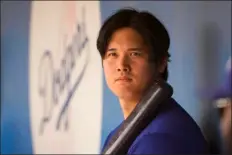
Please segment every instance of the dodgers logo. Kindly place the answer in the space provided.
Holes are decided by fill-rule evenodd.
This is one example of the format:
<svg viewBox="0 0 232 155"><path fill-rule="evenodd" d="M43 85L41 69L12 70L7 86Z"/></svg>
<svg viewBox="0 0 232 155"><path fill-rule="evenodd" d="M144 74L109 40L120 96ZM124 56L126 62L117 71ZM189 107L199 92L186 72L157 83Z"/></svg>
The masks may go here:
<svg viewBox="0 0 232 155"><path fill-rule="evenodd" d="M53 108L56 108L57 103L62 105L56 122L56 129L59 130L62 124L65 129L68 129L69 122L68 111L71 99L83 77L89 60L89 50L88 45L89 39L86 33L85 12L85 8L82 8L82 13L83 20L82 18L82 23L76 23L76 30L73 36L71 41L68 45L64 47L64 55L61 60L59 68L54 68L53 59L54 59L51 50L45 50L42 56L40 61L39 72L39 91L38 91L43 102L43 115L40 122L40 133L42 134L47 124L51 119L53 115ZM80 72L77 76L73 84L69 81L73 74L73 69L76 65L76 63L84 54L85 60L82 68L80 68ZM65 89L67 90L67 94L65 99L62 104L58 102L60 101L59 96L63 94ZM85 51L85 53L82 52Z"/></svg>
<svg viewBox="0 0 232 155"><path fill-rule="evenodd" d="M30 72L29 76L30 108L30 121L33 140L33 149L36 154L44 153L49 154L72 154L99 153L101 138L102 100L102 67L100 55L96 48L96 40L100 26L100 10L98 1L34 1L32 5L30 29L30 45L29 68Z"/></svg>

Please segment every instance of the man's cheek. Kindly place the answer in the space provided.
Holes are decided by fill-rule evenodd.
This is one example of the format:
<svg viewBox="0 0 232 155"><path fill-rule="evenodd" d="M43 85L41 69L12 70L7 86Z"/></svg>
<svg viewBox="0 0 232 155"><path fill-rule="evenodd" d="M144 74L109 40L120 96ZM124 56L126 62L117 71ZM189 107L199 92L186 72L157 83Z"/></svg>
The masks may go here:
<svg viewBox="0 0 232 155"><path fill-rule="evenodd" d="M108 84L112 84L114 81L114 75L112 71L110 70L105 70L105 74L104 72L106 80Z"/></svg>

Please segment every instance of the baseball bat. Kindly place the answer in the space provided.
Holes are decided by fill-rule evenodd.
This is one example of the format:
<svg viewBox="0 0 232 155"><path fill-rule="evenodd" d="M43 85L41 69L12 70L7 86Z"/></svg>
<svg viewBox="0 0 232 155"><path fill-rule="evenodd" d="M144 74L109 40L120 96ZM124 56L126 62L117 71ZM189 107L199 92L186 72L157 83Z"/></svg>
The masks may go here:
<svg viewBox="0 0 232 155"><path fill-rule="evenodd" d="M147 127L155 117L158 111L158 105L166 101L172 97L173 91L172 87L165 81L161 79L158 79L153 83L131 113L124 121L119 127L117 131L114 134L106 145L106 146L103 151L102 154L110 154L114 155L119 154L127 154L127 152L129 148L132 144L136 138L143 130L143 129Z"/></svg>

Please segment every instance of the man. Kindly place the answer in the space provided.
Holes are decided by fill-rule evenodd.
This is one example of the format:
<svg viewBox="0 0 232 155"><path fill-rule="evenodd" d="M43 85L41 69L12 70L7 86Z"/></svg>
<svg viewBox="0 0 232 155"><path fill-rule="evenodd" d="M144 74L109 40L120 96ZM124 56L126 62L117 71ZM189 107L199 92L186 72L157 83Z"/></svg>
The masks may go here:
<svg viewBox="0 0 232 155"><path fill-rule="evenodd" d="M107 85L113 93L117 96L125 119L128 117L143 96L145 91L153 82L157 78L162 78L167 81L168 75L168 70L167 68L170 55L169 56L168 50L170 42L169 34L163 25L158 19L148 12L140 12L133 9L122 9L117 12L106 20L101 29L97 41L97 47L101 55L103 63L103 67ZM179 153L183 154L196 153L207 153L207 145L200 129L195 122L179 104L174 99L170 99L169 101L161 104L157 116L137 137L129 149L128 154L169 154ZM111 137L118 128L111 132L106 141L104 148Z"/></svg>
<svg viewBox="0 0 232 155"><path fill-rule="evenodd" d="M232 72L231 65L231 57L230 57L227 63L226 68L226 77L223 82L222 85L217 91L214 95L213 99L214 101L214 108L215 106L218 110L220 119L219 122L219 127L221 135L222 143L222 149L221 153L226 154L232 154L232 138L231 117L231 111L232 95L231 76Z"/></svg>

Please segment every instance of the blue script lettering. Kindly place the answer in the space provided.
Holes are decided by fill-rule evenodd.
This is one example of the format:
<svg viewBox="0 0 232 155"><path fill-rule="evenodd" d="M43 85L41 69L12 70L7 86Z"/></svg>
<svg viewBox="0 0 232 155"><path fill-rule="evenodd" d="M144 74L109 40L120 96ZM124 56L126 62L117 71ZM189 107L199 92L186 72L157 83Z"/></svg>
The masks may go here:
<svg viewBox="0 0 232 155"><path fill-rule="evenodd" d="M69 125L68 114L68 110L72 97L83 77L89 60L88 55L89 53L88 49L89 43L89 39L86 32L85 13L84 7L82 11L83 18L81 23L77 23L76 30L72 38L71 43L64 47L64 57L61 59L60 68L56 69L54 67L52 53L50 50L46 50L41 58L40 62L39 71L39 94L42 99L44 108L43 115L40 122L40 135L44 132L45 125L51 121L52 115L53 110L57 104L60 104L59 97L63 94L66 89L67 95L64 102L62 104L57 120L56 125L56 129L59 130L63 120L63 125L67 130ZM70 80L72 76L76 63L83 54L83 50L87 56L83 69L82 68L80 73L75 80L73 85Z"/></svg>

